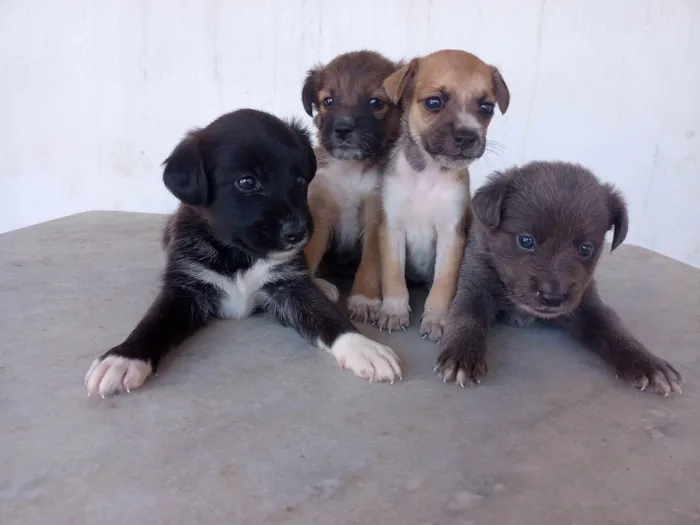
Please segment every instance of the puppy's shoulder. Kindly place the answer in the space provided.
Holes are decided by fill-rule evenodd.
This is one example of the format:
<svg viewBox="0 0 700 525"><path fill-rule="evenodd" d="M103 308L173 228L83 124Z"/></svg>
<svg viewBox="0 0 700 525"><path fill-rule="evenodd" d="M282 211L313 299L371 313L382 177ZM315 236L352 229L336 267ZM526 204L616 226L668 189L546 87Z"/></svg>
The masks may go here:
<svg viewBox="0 0 700 525"><path fill-rule="evenodd" d="M328 168L328 165L330 161L331 157L328 153L323 147L319 145L314 148L314 153L316 158L317 164L317 173L324 170Z"/></svg>
<svg viewBox="0 0 700 525"><path fill-rule="evenodd" d="M479 225L474 225L469 231L466 245L464 251L460 269L459 287L476 291L482 290L484 293L499 295L499 291L502 287L502 283L485 246L484 232L480 229Z"/></svg>
<svg viewBox="0 0 700 525"><path fill-rule="evenodd" d="M171 246L179 241L183 239L202 238L206 238L213 234L211 226L207 220L191 206L181 203L175 211L168 217L163 233L163 239L167 246Z"/></svg>
<svg viewBox="0 0 700 525"><path fill-rule="evenodd" d="M175 212L168 218L163 235L163 239L166 243L166 274L177 274L183 271L187 272L194 264L222 274L232 275L239 270L248 268L250 264L250 258L240 250L234 247L222 244L217 238L209 221L194 208L182 203Z"/></svg>
<svg viewBox="0 0 700 525"><path fill-rule="evenodd" d="M455 177L458 182L468 190L468 194L470 197L470 173L468 167L463 167L465 168L460 168L455 170Z"/></svg>

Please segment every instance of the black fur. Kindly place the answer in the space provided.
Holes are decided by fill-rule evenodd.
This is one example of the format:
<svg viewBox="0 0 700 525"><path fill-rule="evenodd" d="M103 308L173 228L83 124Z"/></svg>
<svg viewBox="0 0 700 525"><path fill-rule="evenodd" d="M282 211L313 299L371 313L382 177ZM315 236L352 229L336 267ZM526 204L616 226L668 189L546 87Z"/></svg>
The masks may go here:
<svg viewBox="0 0 700 525"><path fill-rule="evenodd" d="M334 303L323 294L310 278L302 250L313 228L307 202L307 185L315 176L316 162L308 132L296 122L287 123L267 113L244 108L222 116L206 127L189 133L166 160L163 178L166 186L182 203L168 222L163 237L167 257L160 293L146 314L126 340L102 355L96 363L112 355L147 362L155 372L162 357L216 317L242 317L250 313L266 313L282 324L293 328L314 345L330 347L343 334L358 332ZM242 308L239 316L225 311L227 290L215 283L231 283L256 265L272 260L277 261L251 296L250 308ZM128 389L130 385L118 383L109 391L95 390L105 395ZM102 379L91 377L92 368L85 380L94 387ZM242 178L253 178L254 184L240 186Z"/></svg>
<svg viewBox="0 0 700 525"><path fill-rule="evenodd" d="M603 302L599 296L593 274L604 245L605 232L614 229L612 250L624 241L628 227L627 209L623 198L611 185L600 183L593 174L581 166L559 162L537 162L492 175L486 184L477 191L473 199L474 222L463 258L456 295L451 306L441 342L436 368L445 380L461 383L479 382L487 372L486 353L487 336L490 326L499 319L522 323L537 320L562 328L613 366L619 376L641 388L661 393L680 392L681 376L672 365L649 352L623 325L616 313ZM524 233L534 239L534 248L527 250L518 244L518 237ZM584 257L580 251L583 245L593 246L591 254Z"/></svg>

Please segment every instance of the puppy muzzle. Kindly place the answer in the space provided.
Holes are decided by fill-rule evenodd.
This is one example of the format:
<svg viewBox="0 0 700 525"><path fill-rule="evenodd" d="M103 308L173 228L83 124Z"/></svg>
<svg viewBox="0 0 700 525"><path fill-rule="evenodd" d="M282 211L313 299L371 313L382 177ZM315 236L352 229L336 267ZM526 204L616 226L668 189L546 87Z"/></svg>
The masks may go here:
<svg viewBox="0 0 700 525"><path fill-rule="evenodd" d="M280 227L280 236L282 244L285 249L291 249L301 247L309 241L309 226L307 222L299 218L291 218L285 220Z"/></svg>
<svg viewBox="0 0 700 525"><path fill-rule="evenodd" d="M469 128L458 128L451 131L447 131L429 138L425 147L426 151L441 165L448 168L459 168L464 167L482 156L485 150L485 139L480 131Z"/></svg>

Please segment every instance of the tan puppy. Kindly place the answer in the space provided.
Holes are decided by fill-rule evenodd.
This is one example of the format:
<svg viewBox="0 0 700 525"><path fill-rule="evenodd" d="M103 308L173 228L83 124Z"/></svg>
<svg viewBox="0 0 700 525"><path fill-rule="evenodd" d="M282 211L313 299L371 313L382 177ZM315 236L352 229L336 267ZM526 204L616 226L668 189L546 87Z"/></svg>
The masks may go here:
<svg viewBox="0 0 700 525"><path fill-rule="evenodd" d="M496 104L504 114L509 106L509 91L499 71L470 53L458 50L443 50L420 58L416 58L385 80L384 88L393 101L403 108L401 136L396 144L384 176L382 190L382 222L380 228L380 245L383 301L379 317L379 327L394 330L408 326L410 317L409 298L406 277L419 282L432 283L421 318L420 333L434 340L441 338L443 321L455 292L456 283L471 217L468 165L485 152L487 130Z"/></svg>
<svg viewBox="0 0 700 525"><path fill-rule="evenodd" d="M400 111L391 102L382 86L385 79L401 66L376 52L364 50L346 53L338 56L325 66L319 66L309 71L302 90L302 102L307 113L311 116L315 107L314 122L317 128L319 147L315 150L318 161L318 171L309 187L308 198L314 225L314 232L305 252L311 271L315 273L322 261L328 262L326 270L333 272L340 262L348 262L355 276L348 304L351 317L358 317L363 320L376 320L381 304L380 265L377 234L379 219L379 177L398 134L400 123ZM317 278L317 282L331 298L336 287Z"/></svg>

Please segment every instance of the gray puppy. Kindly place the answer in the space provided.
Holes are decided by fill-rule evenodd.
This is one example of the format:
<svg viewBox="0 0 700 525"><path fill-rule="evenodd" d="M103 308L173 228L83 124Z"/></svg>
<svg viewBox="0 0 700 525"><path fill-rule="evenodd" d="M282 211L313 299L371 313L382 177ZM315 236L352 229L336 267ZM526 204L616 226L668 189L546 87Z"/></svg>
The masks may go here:
<svg viewBox="0 0 700 525"><path fill-rule="evenodd" d="M560 162L536 162L494 174L475 194L472 205L475 217L461 267L457 291L446 320L436 369L445 381L455 381L462 386L471 382L478 383L488 370L485 358L488 326L501 319L523 325L539 320L563 329L615 367L617 374L637 387L667 395L672 391L680 393L682 377L672 365L651 353L625 328L617 315L599 296L593 274L603 248L606 232L614 228L612 251L624 241L628 228L627 206L621 194L610 184L603 184L588 170L578 165Z"/></svg>

